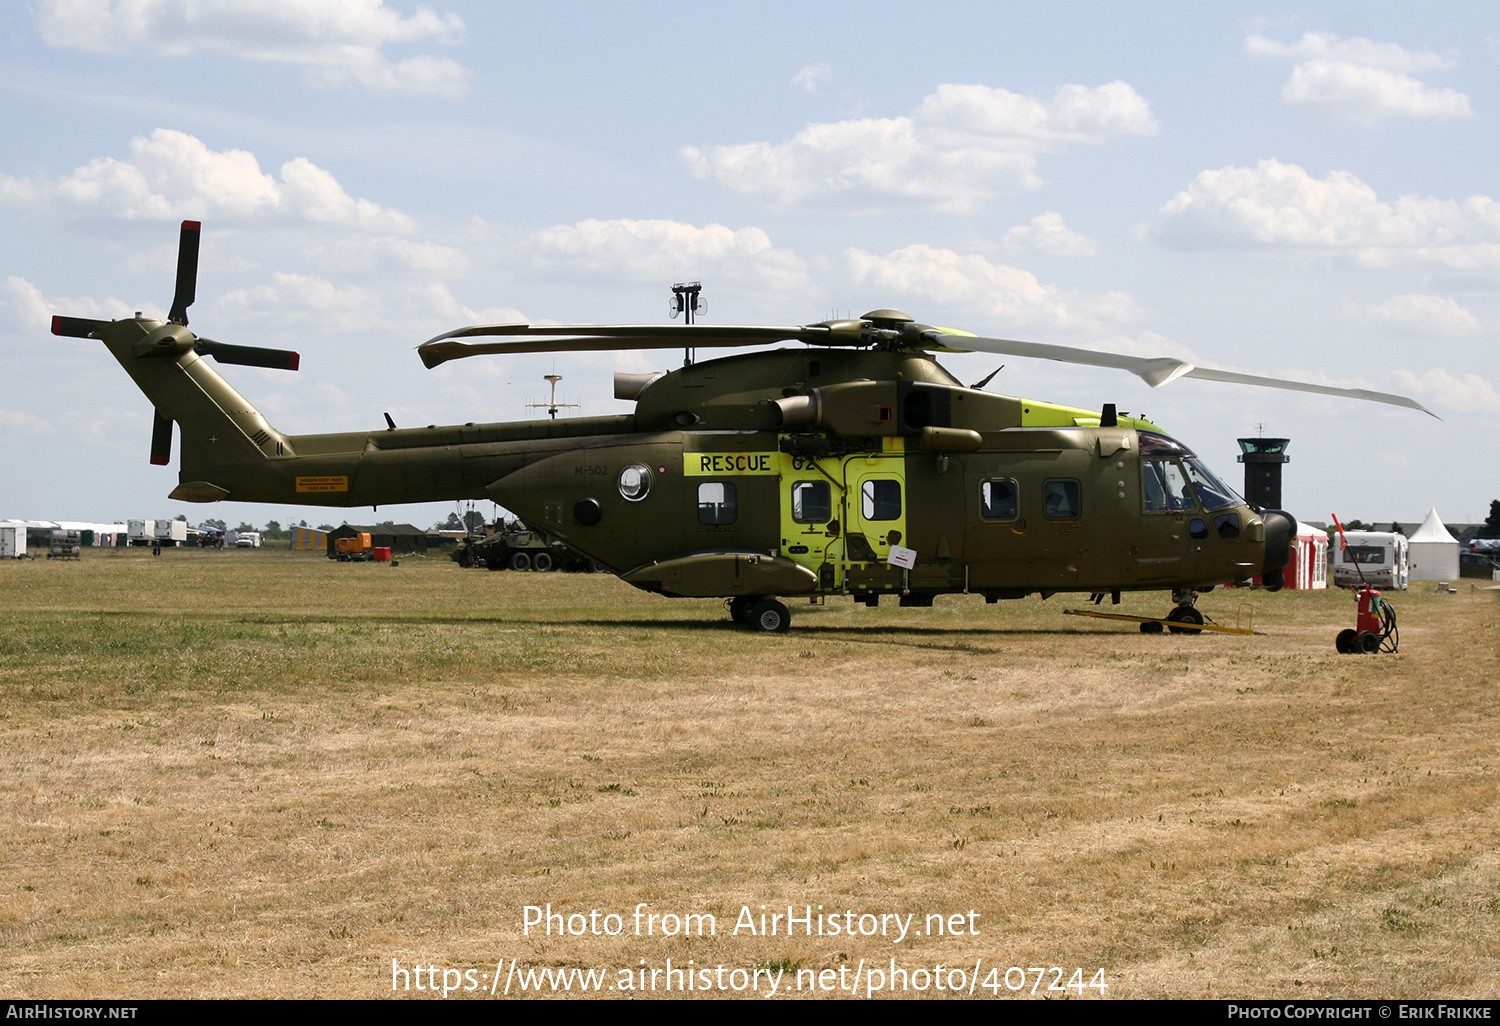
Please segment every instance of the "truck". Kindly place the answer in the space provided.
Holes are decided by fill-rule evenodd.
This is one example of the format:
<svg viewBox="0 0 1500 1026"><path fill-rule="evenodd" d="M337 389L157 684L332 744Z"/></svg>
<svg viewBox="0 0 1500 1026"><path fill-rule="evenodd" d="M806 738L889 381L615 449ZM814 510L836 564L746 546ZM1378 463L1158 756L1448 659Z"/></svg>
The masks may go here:
<svg viewBox="0 0 1500 1026"><path fill-rule="evenodd" d="M237 548L261 548L262 540L261 533L253 531L226 532L226 542L232 544ZM232 535L232 541L228 540Z"/></svg>
<svg viewBox="0 0 1500 1026"><path fill-rule="evenodd" d="M1377 588L1392 590L1407 590L1409 577L1408 539L1402 534L1391 532L1359 531L1345 531L1341 542L1337 536L1331 540L1330 567L1335 588L1345 588L1360 584L1362 579Z"/></svg>
<svg viewBox="0 0 1500 1026"><path fill-rule="evenodd" d="M374 555L371 533L361 532L352 536L334 539L334 549L328 556L342 562L352 562L373 561Z"/></svg>

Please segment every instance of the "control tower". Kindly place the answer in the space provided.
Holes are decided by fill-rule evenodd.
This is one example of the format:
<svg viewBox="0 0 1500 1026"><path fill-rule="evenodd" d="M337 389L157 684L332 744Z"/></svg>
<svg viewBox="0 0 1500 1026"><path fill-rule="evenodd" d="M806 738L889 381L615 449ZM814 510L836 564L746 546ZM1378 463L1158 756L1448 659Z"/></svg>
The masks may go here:
<svg viewBox="0 0 1500 1026"><path fill-rule="evenodd" d="M1290 440L1285 438L1262 438L1237 438L1242 454L1236 459L1245 465L1245 477L1244 494L1251 504L1267 509L1282 509L1281 468L1290 458L1285 452Z"/></svg>

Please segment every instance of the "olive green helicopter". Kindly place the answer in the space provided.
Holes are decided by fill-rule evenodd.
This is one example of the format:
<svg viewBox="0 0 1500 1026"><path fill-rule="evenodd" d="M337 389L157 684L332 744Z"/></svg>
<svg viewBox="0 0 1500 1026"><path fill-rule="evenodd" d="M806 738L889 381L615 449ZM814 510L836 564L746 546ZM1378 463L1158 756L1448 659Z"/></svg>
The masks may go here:
<svg viewBox="0 0 1500 1026"><path fill-rule="evenodd" d="M696 362L665 373L615 376L615 396L636 406L622 415L399 429L386 414L386 428L356 433L288 435L277 430L205 361L297 370L295 352L219 343L188 331L187 309L195 300L200 224L182 223L175 298L166 322L141 316L109 321L56 316L52 333L101 340L156 407L150 461L168 465L174 422L181 430L179 483L169 497L198 503L223 500L346 507L489 498L641 589L672 597L725 597L732 618L765 632L785 632L791 617L781 598L847 595L872 607L892 596L903 606L930 606L937 594L978 593L990 601L1075 591L1118 603L1123 591L1168 590L1174 608L1141 629L1192 631L1205 620L1194 604L1202 591L1258 576L1268 588L1280 587L1296 522L1288 512L1251 507L1180 443L1143 418L1020 399L961 385L931 354L974 351L1128 370L1155 387L1183 376L1379 401L1430 413L1407 397L1214 370L1171 358L1145 358L995 338L921 324L894 309L802 326L641 325L591 326L482 325L447 331L417 348L426 367L484 354L766 346L782 347Z"/></svg>

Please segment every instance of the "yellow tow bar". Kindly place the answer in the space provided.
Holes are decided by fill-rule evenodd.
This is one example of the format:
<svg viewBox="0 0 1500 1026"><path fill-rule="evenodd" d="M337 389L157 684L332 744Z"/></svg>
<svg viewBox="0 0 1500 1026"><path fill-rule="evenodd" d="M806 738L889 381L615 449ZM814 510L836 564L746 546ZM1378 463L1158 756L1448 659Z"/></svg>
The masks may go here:
<svg viewBox="0 0 1500 1026"><path fill-rule="evenodd" d="M1168 619L1102 612L1088 609L1064 609L1064 614L1137 623L1142 625L1151 624L1158 625L1153 634L1164 629L1175 629L1177 633L1194 634L1204 630L1244 635L1253 635L1257 633L1253 628L1253 606L1249 603L1240 603L1236 610L1236 626L1227 626L1209 622L1199 624Z"/></svg>

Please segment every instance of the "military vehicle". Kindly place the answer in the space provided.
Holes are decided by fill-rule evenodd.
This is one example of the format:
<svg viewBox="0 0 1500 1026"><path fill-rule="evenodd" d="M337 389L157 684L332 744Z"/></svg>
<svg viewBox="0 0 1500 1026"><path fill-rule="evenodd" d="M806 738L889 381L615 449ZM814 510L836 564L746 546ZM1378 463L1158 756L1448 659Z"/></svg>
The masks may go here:
<svg viewBox="0 0 1500 1026"><path fill-rule="evenodd" d="M205 361L297 369L297 353L218 343L187 330L187 308L194 300L199 226L183 223L176 293L167 322L140 316L111 321L55 317L53 333L101 340L156 407L151 462L168 463L173 423L182 427L179 480L171 499L345 506L488 498L639 588L670 597L724 597L733 617L764 631L785 631L790 617L780 597L846 595L872 606L889 597L907 606L929 606L938 594L979 593L989 601L1076 591L1118 603L1122 591L1166 590L1174 603L1162 620L1185 632L1204 622L1195 604L1200 591L1258 576L1271 588L1279 584L1297 522L1287 512L1252 507L1219 480L1187 446L1141 418L1001 395L962 385L935 360L933 352L981 351L1129 370L1155 386L1183 377L1278 387L1425 409L1407 397L1214 370L1171 358L1142 358L970 334L922 324L894 309L804 326L472 326L443 334L418 347L426 366L480 354L766 346L777 348L697 362L654 375L616 375L615 397L635 402L634 412L617 415L404 429L292 436L276 429Z"/></svg>
<svg viewBox="0 0 1500 1026"><path fill-rule="evenodd" d="M451 558L464 567L481 566L491 570L588 572L595 568L593 562L575 552L562 543L518 520L497 522L492 533L485 535L472 535L462 540Z"/></svg>

